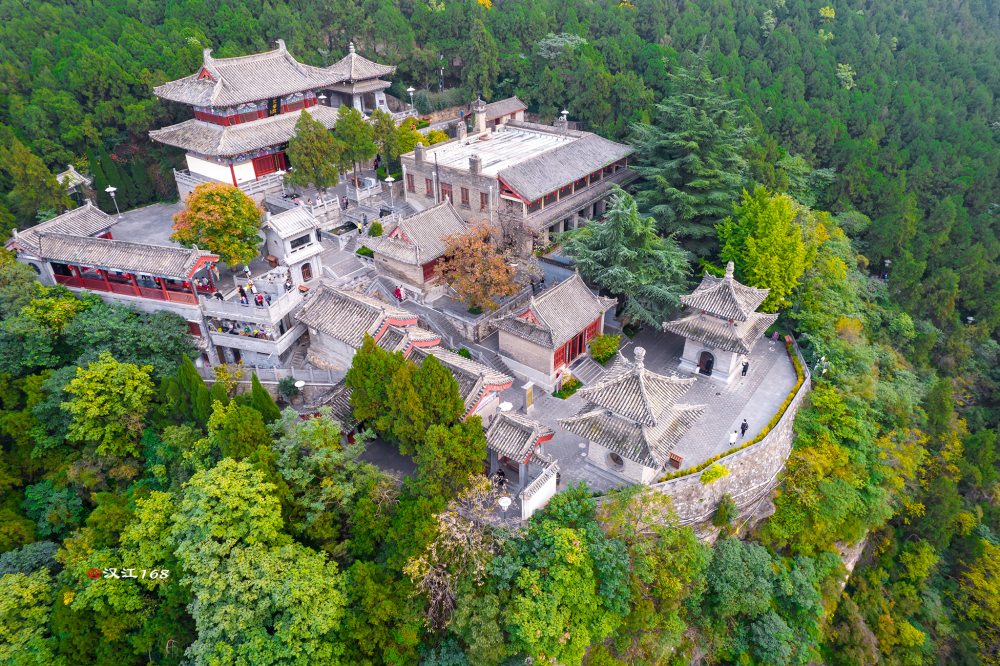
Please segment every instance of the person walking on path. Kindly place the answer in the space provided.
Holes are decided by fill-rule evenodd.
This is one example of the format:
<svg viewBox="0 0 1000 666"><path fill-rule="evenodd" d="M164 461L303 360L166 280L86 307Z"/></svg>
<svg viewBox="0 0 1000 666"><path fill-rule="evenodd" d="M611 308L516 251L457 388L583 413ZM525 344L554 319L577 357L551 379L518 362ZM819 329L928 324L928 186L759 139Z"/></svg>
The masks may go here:
<svg viewBox="0 0 1000 666"><path fill-rule="evenodd" d="M242 302L245 304L247 301L247 294L242 285L238 285L238 292Z"/></svg>
<svg viewBox="0 0 1000 666"><path fill-rule="evenodd" d="M403 285L400 285L399 290L400 298L400 302L404 301L406 298L406 294L405 289Z"/></svg>
<svg viewBox="0 0 1000 666"><path fill-rule="evenodd" d="M738 436L738 431L734 430L732 434L730 436L729 442L731 446L735 444L737 440Z"/></svg>
<svg viewBox="0 0 1000 666"><path fill-rule="evenodd" d="M269 307L271 303L271 297L270 293L266 292L263 296L263 297L266 302Z"/></svg>
<svg viewBox="0 0 1000 666"><path fill-rule="evenodd" d="M749 365L749 361L746 359L743 360L742 371L742 377L745 377L748 371Z"/></svg>
<svg viewBox="0 0 1000 666"><path fill-rule="evenodd" d="M398 287L394 289L394 294L397 299L397 301L401 301L400 288Z"/></svg>
<svg viewBox="0 0 1000 666"><path fill-rule="evenodd" d="M746 433L749 428L749 426L745 418L742 423L740 428L741 432L741 437L744 437Z"/></svg>

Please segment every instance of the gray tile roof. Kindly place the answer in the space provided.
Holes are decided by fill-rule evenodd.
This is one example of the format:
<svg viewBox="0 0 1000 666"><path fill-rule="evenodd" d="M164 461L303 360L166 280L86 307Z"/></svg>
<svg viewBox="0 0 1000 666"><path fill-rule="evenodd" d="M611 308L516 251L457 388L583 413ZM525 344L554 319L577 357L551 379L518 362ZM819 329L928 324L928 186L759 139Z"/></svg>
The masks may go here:
<svg viewBox="0 0 1000 666"><path fill-rule="evenodd" d="M266 213L263 226L272 228L282 239L295 238L307 231L315 230L318 223L308 208L303 205L300 205L277 214Z"/></svg>
<svg viewBox="0 0 1000 666"><path fill-rule="evenodd" d="M342 81L358 81L393 74L396 70L396 66L381 65L356 54L353 42L350 42L348 55L327 69L337 74Z"/></svg>
<svg viewBox="0 0 1000 666"><path fill-rule="evenodd" d="M486 120L491 120L527 109L527 105L525 104L516 97L511 97L506 99L497 101L486 105L485 116Z"/></svg>
<svg viewBox="0 0 1000 666"><path fill-rule="evenodd" d="M625 157L634 151L630 146L613 142L594 134L587 134L581 138L499 171L498 175L500 179L528 201L534 201Z"/></svg>
<svg viewBox="0 0 1000 666"><path fill-rule="evenodd" d="M383 334L377 341L378 346L390 352L401 351L405 353L412 345L430 346L440 343L442 337L435 333L412 325L407 327L389 326Z"/></svg>
<svg viewBox="0 0 1000 666"><path fill-rule="evenodd" d="M690 295L682 296L680 299L683 304L695 310L699 310L737 321L746 321L768 295L769 290L746 286L736 281L733 276L734 264L730 261L727 265L725 277L719 278L706 272L701 283Z"/></svg>
<svg viewBox="0 0 1000 666"><path fill-rule="evenodd" d="M414 265L423 265L443 255L446 249L444 237L465 231L466 224L450 202L446 201L400 220L385 230L381 237L363 238L362 243L374 252L403 263Z"/></svg>
<svg viewBox="0 0 1000 666"><path fill-rule="evenodd" d="M389 82L378 79L372 79L361 81L339 83L329 87L332 91L353 95L364 94L389 88L392 84Z"/></svg>
<svg viewBox="0 0 1000 666"><path fill-rule="evenodd" d="M577 391L586 404L574 417L557 420L561 427L601 445L624 457L648 467L659 468L667 462L671 450L703 413L707 406L679 404L675 402L698 380L694 379L677 379L656 374L644 368L645 349L638 346L635 350L635 363L629 363L619 351L609 377L592 387Z"/></svg>
<svg viewBox="0 0 1000 666"><path fill-rule="evenodd" d="M365 332L374 337L380 333L386 324L407 325L416 323L417 317L406 311L373 297L354 291L348 292L321 285L315 294L295 316L296 320L357 348L361 348Z"/></svg>
<svg viewBox="0 0 1000 666"><path fill-rule="evenodd" d="M534 450L540 438L554 433L551 428L525 416L511 412L499 412L486 431L487 448L499 454L518 461L525 462Z"/></svg>
<svg viewBox="0 0 1000 666"><path fill-rule="evenodd" d="M617 304L617 299L595 296L577 273L561 283L547 289L539 296L533 296L527 305L495 321L497 328L545 347L556 349L585 329L611 307ZM530 317L524 317L530 311Z"/></svg>
<svg viewBox="0 0 1000 666"><path fill-rule="evenodd" d="M154 88L154 94L168 100L203 107L227 107L326 87L344 80L343 71L332 68L317 68L297 62L286 49L284 41L279 39L277 50L258 54L224 59L211 58L211 49L203 50L203 68L211 77L198 78L202 70L192 75Z"/></svg>
<svg viewBox="0 0 1000 666"><path fill-rule="evenodd" d="M459 355L441 347L413 347L407 357L420 365L430 355L435 356L452 374L459 386L459 392L464 402L467 417L489 390L500 391L513 385L514 378L497 371L490 367Z"/></svg>
<svg viewBox="0 0 1000 666"><path fill-rule="evenodd" d="M94 267L114 271L145 274L161 277L189 279L201 262L218 260L218 255L195 248L189 249L170 246L163 246L46 232L39 233L39 254L43 260Z"/></svg>
<svg viewBox="0 0 1000 666"><path fill-rule="evenodd" d="M581 398L615 413L628 420L655 427L666 412L698 381L694 378L680 379L657 374L645 369L643 361L645 350L638 346L635 350L636 363L629 363L619 351L616 361L607 378L594 385L576 391Z"/></svg>
<svg viewBox="0 0 1000 666"><path fill-rule="evenodd" d="M542 489L542 488L553 476L557 475L560 469L557 463L553 462L542 463L544 466L542 473L523 489L520 496L525 499L529 499Z"/></svg>
<svg viewBox="0 0 1000 666"><path fill-rule="evenodd" d="M332 388L317 401L317 407L321 407L326 406L331 408L331 416L341 423L344 431L349 431L354 429L359 424L353 413L353 409L350 404L350 397L353 390L342 382Z"/></svg>
<svg viewBox="0 0 1000 666"><path fill-rule="evenodd" d="M755 342L761 338L766 330L776 321L779 314L751 313L745 321L730 321L710 315L697 312L684 318L663 324L663 329L684 337L700 341L720 350L745 354L749 354Z"/></svg>
<svg viewBox="0 0 1000 666"><path fill-rule="evenodd" d="M7 241L6 248L16 246L28 252L38 254L38 234L43 232L65 234L74 236L89 237L107 231L118 222L117 218L106 214L87 200L83 206L68 211L51 219L20 232L14 231L11 239Z"/></svg>
<svg viewBox="0 0 1000 666"><path fill-rule="evenodd" d="M295 125L304 110L300 110L233 126L226 127L195 119L188 120L181 123L149 132L150 138L162 143L209 156L232 156L288 142L295 133ZM310 115L330 129L334 128L339 112L327 106L315 105L306 110Z"/></svg>
<svg viewBox="0 0 1000 666"><path fill-rule="evenodd" d="M83 184L89 185L93 181L92 177L85 176L81 174L75 169L73 165L69 165L67 170L56 175L57 180L61 185L65 179L67 182L67 188L71 188Z"/></svg>

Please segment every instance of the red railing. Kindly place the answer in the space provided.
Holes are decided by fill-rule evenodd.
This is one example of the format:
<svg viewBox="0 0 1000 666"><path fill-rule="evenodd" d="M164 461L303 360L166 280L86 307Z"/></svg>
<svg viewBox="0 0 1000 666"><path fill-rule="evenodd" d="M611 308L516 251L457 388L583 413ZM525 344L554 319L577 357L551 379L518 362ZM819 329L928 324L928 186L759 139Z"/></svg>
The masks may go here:
<svg viewBox="0 0 1000 666"><path fill-rule="evenodd" d="M166 300L162 291L158 289L152 289L143 287L139 287L140 295L144 298L156 300Z"/></svg>
<svg viewBox="0 0 1000 666"><path fill-rule="evenodd" d="M73 276L54 275L57 283L65 285L71 287L75 287L80 288L82 285L80 279Z"/></svg>
<svg viewBox="0 0 1000 666"><path fill-rule="evenodd" d="M136 296L137 294L135 288L130 284L125 284L113 282L110 282L112 292L118 294Z"/></svg>
<svg viewBox="0 0 1000 666"><path fill-rule="evenodd" d="M109 291L108 285L102 280L98 280L87 278L82 278L82 287L89 290L106 292Z"/></svg>
<svg viewBox="0 0 1000 666"><path fill-rule="evenodd" d="M72 287L103 292L111 292L124 295L137 296L148 299L197 305L198 301L194 294L187 292L168 290L165 295L164 290L142 287L134 287L130 284L125 284L101 280L71 276L55 275L57 283Z"/></svg>
<svg viewBox="0 0 1000 666"><path fill-rule="evenodd" d="M198 301L194 295L190 293L171 291L167 291L168 300L172 302L191 304L197 304Z"/></svg>

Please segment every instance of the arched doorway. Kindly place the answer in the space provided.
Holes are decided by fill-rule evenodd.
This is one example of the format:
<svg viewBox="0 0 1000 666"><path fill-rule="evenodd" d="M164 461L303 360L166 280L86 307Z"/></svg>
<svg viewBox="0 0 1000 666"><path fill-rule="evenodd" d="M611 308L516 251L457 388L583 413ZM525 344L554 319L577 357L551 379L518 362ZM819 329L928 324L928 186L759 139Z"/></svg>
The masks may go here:
<svg viewBox="0 0 1000 666"><path fill-rule="evenodd" d="M308 262L302 266L301 271L303 281L308 281L312 279L312 275L311 266Z"/></svg>
<svg viewBox="0 0 1000 666"><path fill-rule="evenodd" d="M698 369L701 374L711 376L714 365L714 357L709 351L702 351L699 357Z"/></svg>

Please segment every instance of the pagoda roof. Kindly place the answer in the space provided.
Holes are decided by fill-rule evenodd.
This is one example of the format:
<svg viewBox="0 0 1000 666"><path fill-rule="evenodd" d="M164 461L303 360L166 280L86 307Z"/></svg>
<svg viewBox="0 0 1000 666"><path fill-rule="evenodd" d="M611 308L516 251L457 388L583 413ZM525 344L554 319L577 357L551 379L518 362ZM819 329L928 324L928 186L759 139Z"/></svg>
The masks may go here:
<svg viewBox="0 0 1000 666"><path fill-rule="evenodd" d="M441 341L440 335L413 325L407 326L389 326L386 330L377 340L377 346L390 352L400 351L407 355L413 346L422 347L438 345Z"/></svg>
<svg viewBox="0 0 1000 666"><path fill-rule="evenodd" d="M287 50L283 40L277 39L277 50L263 53L224 59L213 59L209 48L203 50L203 65L197 73L153 88L154 95L168 100L201 107L228 107L330 86L345 79L340 69L315 67L298 62Z"/></svg>
<svg viewBox="0 0 1000 666"><path fill-rule="evenodd" d="M305 111L329 129L334 128L339 112L327 106L317 105L306 110L300 110L250 122L226 127L195 119L149 132L150 139L207 156L233 156L260 149L286 143L295 135L295 126L301 114Z"/></svg>
<svg viewBox="0 0 1000 666"><path fill-rule="evenodd" d="M39 255L43 260L78 265L91 266L106 270L145 274L170 278L189 279L206 263L218 261L218 255L195 248L191 249L129 242L102 238L91 238L59 233L42 232L38 234L39 246Z"/></svg>
<svg viewBox="0 0 1000 666"><path fill-rule="evenodd" d="M727 265L725 277L717 278L706 272L700 285L689 295L679 297L681 302L690 308L713 314L728 320L746 321L767 297L769 290L746 286L734 280L734 264L731 260Z"/></svg>
<svg viewBox="0 0 1000 666"><path fill-rule="evenodd" d="M91 237L106 231L117 223L118 219L103 212L87 198L83 206L70 210L44 222L19 232L15 229L12 233L12 238L7 241L6 245L8 249L15 247L36 255L40 253L39 240L41 233L56 233L82 237Z"/></svg>
<svg viewBox="0 0 1000 666"><path fill-rule="evenodd" d="M704 313L694 313L681 319L663 323L663 329L684 337L700 341L720 350L744 354L749 354L754 344L775 321L778 317L777 313L772 314L751 312L745 320L728 320Z"/></svg>
<svg viewBox="0 0 1000 666"><path fill-rule="evenodd" d="M363 94L385 89L390 87L392 83L379 79L371 79L362 81L338 83L329 87L336 92L354 95Z"/></svg>
<svg viewBox="0 0 1000 666"><path fill-rule="evenodd" d="M410 265L423 265L443 255L447 249L443 238L449 235L461 233L466 229L466 224L448 200L398 221L386 228L381 236L364 238L362 242L365 247L388 258Z"/></svg>
<svg viewBox="0 0 1000 666"><path fill-rule="evenodd" d="M526 110L529 107L515 96L487 104L485 108L485 116L486 120L493 120L520 111Z"/></svg>
<svg viewBox="0 0 1000 666"><path fill-rule="evenodd" d="M57 181L61 184L65 183L68 190L79 185L85 185L89 186L93 181L93 177L84 175L78 172L73 165L68 165L68 169L56 175Z"/></svg>
<svg viewBox="0 0 1000 666"><path fill-rule="evenodd" d="M638 346L635 350L635 362L630 362L619 352L609 377L590 388L578 390L577 394L586 402L584 406L575 416L557 420L561 427L646 467L658 468L667 463L670 452L704 412L706 405L677 404L677 400L698 380L693 378L678 379L657 374L644 368L645 349Z"/></svg>
<svg viewBox="0 0 1000 666"><path fill-rule="evenodd" d="M597 296L586 285L580 275L576 273L564 281L544 291L538 296L533 296L527 304L510 314L495 321L497 328L534 343L552 349L558 348L587 327L611 307L617 304L617 299Z"/></svg>
<svg viewBox="0 0 1000 666"><path fill-rule="evenodd" d="M357 349L361 347L366 333L377 341L390 325L405 326L418 323L416 316L393 305L359 292L350 292L321 285L315 294L295 316L297 320Z"/></svg>
<svg viewBox="0 0 1000 666"><path fill-rule="evenodd" d="M551 428L525 416L511 412L499 412L487 429L485 435L488 449L498 454L523 463L528 461L532 453L540 442L549 440L554 436L554 432Z"/></svg>
<svg viewBox="0 0 1000 666"><path fill-rule="evenodd" d="M392 74L396 71L396 67L376 63L356 54L354 43L352 41L349 46L349 52L347 56L328 68L328 71L336 73L340 81L359 81Z"/></svg>

